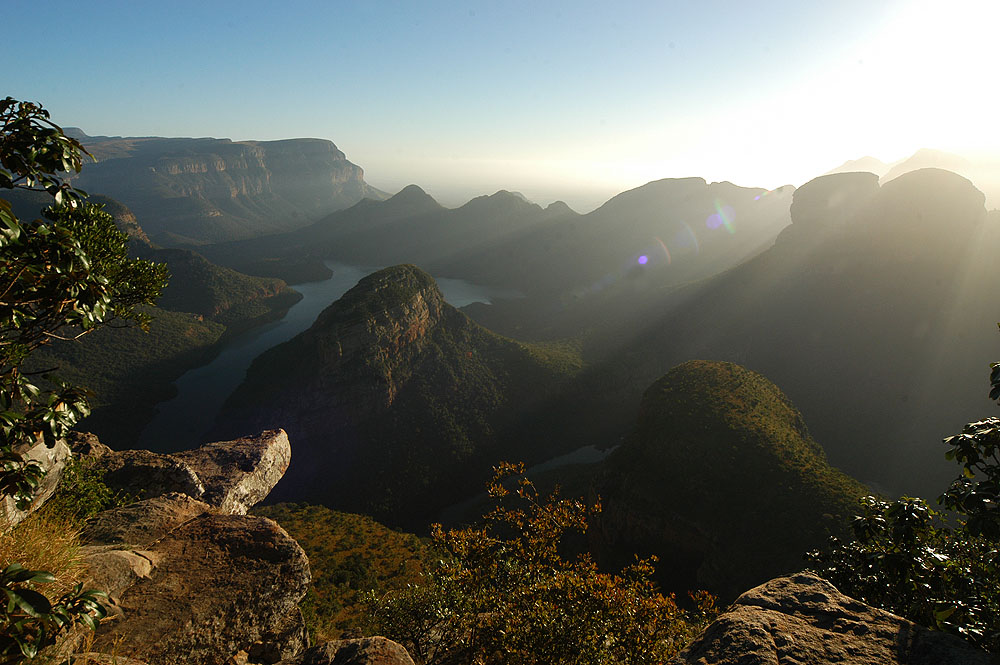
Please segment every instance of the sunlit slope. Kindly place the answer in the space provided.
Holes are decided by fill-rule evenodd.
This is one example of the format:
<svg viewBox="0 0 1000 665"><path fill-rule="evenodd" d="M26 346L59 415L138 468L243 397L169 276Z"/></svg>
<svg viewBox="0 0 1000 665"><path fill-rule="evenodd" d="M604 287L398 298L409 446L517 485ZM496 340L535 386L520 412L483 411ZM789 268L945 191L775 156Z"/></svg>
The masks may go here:
<svg viewBox="0 0 1000 665"><path fill-rule="evenodd" d="M225 436L274 427L286 428L293 443L293 464L273 495L279 500L307 500L338 508L365 511L403 524L412 519L421 527L436 510L477 491L492 465L501 459L538 460L568 444L541 428L533 433L524 430L578 367L578 360L569 349L525 345L494 335L446 303L432 278L414 266L387 268L367 277L326 310L307 331L258 357L222 412L216 434Z"/></svg>
<svg viewBox="0 0 1000 665"><path fill-rule="evenodd" d="M737 361L777 382L801 410L835 466L890 493L919 492L932 497L952 473L941 462L940 438L955 431L989 407L985 394L987 363L998 354L1000 309L996 296L1000 235L996 219L985 214L982 194L963 177L931 168L909 173L879 187L872 174L842 174L818 178L796 191L792 223L768 252L723 275L667 295L654 316L623 344L606 367L616 376L651 380L675 364L694 357ZM625 420L634 397L622 389L607 412Z"/></svg>
<svg viewBox="0 0 1000 665"><path fill-rule="evenodd" d="M828 464L822 449L810 436L801 416L785 395L765 377L730 362L690 361L672 369L645 391L634 431L606 461L604 475L597 488L604 501L598 538L606 556L656 553L663 581L677 589L704 587L728 597L776 575L802 568L802 554L809 548L823 546L829 533L842 533L866 488Z"/></svg>

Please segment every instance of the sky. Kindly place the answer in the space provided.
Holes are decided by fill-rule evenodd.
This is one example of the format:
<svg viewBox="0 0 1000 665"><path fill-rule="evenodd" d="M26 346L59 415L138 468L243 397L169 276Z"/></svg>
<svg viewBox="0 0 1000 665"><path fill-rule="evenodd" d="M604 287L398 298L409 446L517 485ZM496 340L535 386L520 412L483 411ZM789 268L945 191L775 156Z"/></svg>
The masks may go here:
<svg viewBox="0 0 1000 665"><path fill-rule="evenodd" d="M659 178L695 176L769 188L804 182L850 159L871 155L893 162L925 147L958 152L1000 152L1000 135L995 126L1000 97L996 43L1000 2L990 0L684 1L471 2L346 0L262 2L50 0L43 4L19 3L4 11L4 39L8 58L0 77L0 95L41 102L60 125L80 127L90 135L210 136L244 141L316 136L332 140L366 173L367 182L392 193L414 182L448 205L500 189L519 191L541 204L561 198L584 212L616 193Z"/></svg>

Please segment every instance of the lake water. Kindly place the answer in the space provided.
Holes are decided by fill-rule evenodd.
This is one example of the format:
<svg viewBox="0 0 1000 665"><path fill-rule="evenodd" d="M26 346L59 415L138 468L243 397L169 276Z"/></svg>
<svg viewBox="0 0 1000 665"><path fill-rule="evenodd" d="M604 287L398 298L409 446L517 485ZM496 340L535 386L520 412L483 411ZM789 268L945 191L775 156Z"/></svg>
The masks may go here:
<svg viewBox="0 0 1000 665"><path fill-rule="evenodd" d="M224 402L243 380L252 361L265 351L290 339L310 327L320 313L364 277L378 269L331 262L326 263L334 275L326 281L300 284L293 287L304 296L281 319L250 330L231 339L209 364L188 371L175 382L178 393L174 398L157 405L158 413L139 436L138 447L161 452L189 449L205 442L203 437L212 425ZM447 302L458 308L476 302L488 302L495 297L510 297L508 292L455 279L440 278L436 280Z"/></svg>

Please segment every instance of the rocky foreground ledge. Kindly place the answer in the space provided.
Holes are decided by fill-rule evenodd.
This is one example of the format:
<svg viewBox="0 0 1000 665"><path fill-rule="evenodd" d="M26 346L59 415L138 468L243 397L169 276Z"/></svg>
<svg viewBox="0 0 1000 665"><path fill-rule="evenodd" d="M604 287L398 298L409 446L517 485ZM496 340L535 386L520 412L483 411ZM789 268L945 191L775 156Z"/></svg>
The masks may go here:
<svg viewBox="0 0 1000 665"><path fill-rule="evenodd" d="M403 646L381 637L334 641L310 647L299 605L311 582L309 562L301 547L275 521L246 514L247 509L266 497L288 467L292 452L285 431L278 430L173 454L110 450L91 435L78 434L67 440L67 450L51 456L50 481L56 483L69 451L103 469L106 484L141 497L137 502L95 515L82 532L84 554L92 575L90 586L108 591L112 602L111 620L103 621L91 643L88 631L75 632L52 653L54 660L76 654L76 662L132 665L414 665ZM841 594L834 586L810 572L774 579L743 594L670 665L986 665L998 661L953 636L930 630Z"/></svg>
<svg viewBox="0 0 1000 665"><path fill-rule="evenodd" d="M987 665L995 662L988 653L979 650L957 637L925 628L890 613L874 608L841 593L830 583L812 573L806 572L775 579L742 594L729 609L707 628L671 665L824 665L832 663L847 665Z"/></svg>
<svg viewBox="0 0 1000 665"><path fill-rule="evenodd" d="M249 508L265 498L286 471L292 454L286 432L277 429L252 437L208 444L197 449L169 455L140 450L113 451L90 434L75 434L66 442L74 457L87 460L102 471L105 484L141 498L137 502L97 514L82 531L83 554L92 575L88 586L109 592L111 603L110 619L102 622L94 636L80 629L56 648L55 658L77 654L77 662L122 663L129 665L234 665L253 664L320 665L324 663L413 665L404 648L383 638L338 641L310 648L299 604L312 582L308 559L299 545L273 520L245 514ZM50 478L59 478L63 459L50 466Z"/></svg>

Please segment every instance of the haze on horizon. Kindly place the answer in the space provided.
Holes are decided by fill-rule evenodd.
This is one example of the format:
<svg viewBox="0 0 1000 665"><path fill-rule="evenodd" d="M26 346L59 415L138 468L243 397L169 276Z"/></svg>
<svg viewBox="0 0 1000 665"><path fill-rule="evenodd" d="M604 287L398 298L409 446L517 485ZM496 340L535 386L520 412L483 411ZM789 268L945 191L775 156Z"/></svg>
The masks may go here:
<svg viewBox="0 0 1000 665"><path fill-rule="evenodd" d="M500 189L515 190L542 204L561 198L584 212L618 192L658 178L694 176L764 187L799 184L846 161L870 155L891 163L926 147L976 156L1000 154L1000 133L993 131L1000 93L996 80L992 30L1000 23L1000 3L989 0L808 3L656 2L448 3L209 2L137 3L98 1L85 6L58 0L46 12L66 18L66 47L52 46L39 32L39 12L28 7L5 14L7 47L20 64L5 71L3 95L42 102L60 125L80 127L92 135L208 136L263 140L308 136L331 139L364 170L371 185L392 192L413 181L448 205Z"/></svg>

